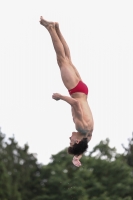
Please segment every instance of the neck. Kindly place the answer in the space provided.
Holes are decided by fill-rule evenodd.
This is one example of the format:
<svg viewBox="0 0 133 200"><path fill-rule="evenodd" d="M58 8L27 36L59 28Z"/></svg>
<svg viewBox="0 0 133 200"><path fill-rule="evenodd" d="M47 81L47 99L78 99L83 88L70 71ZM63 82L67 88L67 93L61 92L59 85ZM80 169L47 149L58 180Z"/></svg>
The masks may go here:
<svg viewBox="0 0 133 200"><path fill-rule="evenodd" d="M88 130L83 129L79 128L76 130L83 136L87 136L88 134Z"/></svg>

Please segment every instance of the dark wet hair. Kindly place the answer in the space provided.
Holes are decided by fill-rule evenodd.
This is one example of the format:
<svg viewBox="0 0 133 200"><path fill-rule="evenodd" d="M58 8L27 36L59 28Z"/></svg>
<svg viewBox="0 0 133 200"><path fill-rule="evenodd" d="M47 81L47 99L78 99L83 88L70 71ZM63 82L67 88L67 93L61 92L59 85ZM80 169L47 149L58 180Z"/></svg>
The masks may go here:
<svg viewBox="0 0 133 200"><path fill-rule="evenodd" d="M76 143L71 147L68 148L68 153L71 154L79 156L79 155L84 153L87 149L88 147L88 143L87 138L83 138L78 144Z"/></svg>

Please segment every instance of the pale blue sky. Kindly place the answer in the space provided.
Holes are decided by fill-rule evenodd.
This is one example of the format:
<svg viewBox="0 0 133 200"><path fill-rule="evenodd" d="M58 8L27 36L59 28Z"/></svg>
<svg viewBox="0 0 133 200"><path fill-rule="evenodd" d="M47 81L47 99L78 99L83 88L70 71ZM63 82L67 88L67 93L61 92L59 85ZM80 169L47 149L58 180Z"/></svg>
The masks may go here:
<svg viewBox="0 0 133 200"><path fill-rule="evenodd" d="M30 151L38 154L38 160L46 165L49 161L51 154L55 154L69 145L69 138L71 132L75 130L71 115L70 107L64 102L55 102L51 97L53 92L58 92L62 94L68 95L67 91L63 85L60 76L55 54L50 37L46 29L39 24L40 15L44 16L47 20L59 22L61 30L70 48L73 62L81 74L82 78L89 88L89 95L88 99L94 118L95 125L92 139L88 147L90 151L99 141L108 137L111 141L111 147L115 146L119 152L122 152L121 143L127 144L127 139L130 137L133 130L133 22L132 1L118 1L120 0L110 1L70 0L65 1L59 0L43 0L34 1L36 0L11 1L7 0L0 3L0 56L0 124L2 132L6 133L7 137L14 135L20 145L28 143L30 147Z"/></svg>

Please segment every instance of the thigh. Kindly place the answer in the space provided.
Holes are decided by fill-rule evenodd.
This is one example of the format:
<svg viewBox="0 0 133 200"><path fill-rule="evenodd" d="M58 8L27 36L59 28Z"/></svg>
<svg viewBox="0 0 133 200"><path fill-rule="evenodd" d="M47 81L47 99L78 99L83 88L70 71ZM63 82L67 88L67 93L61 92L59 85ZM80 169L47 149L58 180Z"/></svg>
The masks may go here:
<svg viewBox="0 0 133 200"><path fill-rule="evenodd" d="M76 74L80 80L82 80L80 75L78 71L75 66L74 66L72 62L71 57L69 59L70 63L72 66Z"/></svg>
<svg viewBox="0 0 133 200"><path fill-rule="evenodd" d="M76 74L74 69L72 65L67 64L67 65L60 68L61 72L61 74L62 80L66 88L69 90L73 88L77 85L80 80L78 76Z"/></svg>
<svg viewBox="0 0 133 200"><path fill-rule="evenodd" d="M80 75L78 71L73 64L72 65L74 69L76 74L80 80L82 80Z"/></svg>

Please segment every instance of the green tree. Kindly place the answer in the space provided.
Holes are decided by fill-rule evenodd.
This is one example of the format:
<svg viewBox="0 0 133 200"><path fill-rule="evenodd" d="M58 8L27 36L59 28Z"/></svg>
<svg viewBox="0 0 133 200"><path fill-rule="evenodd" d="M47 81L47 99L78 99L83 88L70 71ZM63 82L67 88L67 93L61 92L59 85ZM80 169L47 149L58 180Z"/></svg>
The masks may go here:
<svg viewBox="0 0 133 200"><path fill-rule="evenodd" d="M57 154L52 156L51 163L43 167L43 172L42 177L43 175L45 195L39 199L52 200L61 199L66 200L68 199L87 200L91 199L96 200L117 200L115 199L121 200L125 199L126 200L133 200L132 192L133 180L131 174L131 170L129 166L123 160L119 158L115 159L117 155L116 149L109 146L109 139L104 140L106 141L101 141L93 150L88 156L84 156L82 160L82 167L76 168L71 162L72 157L68 155L66 150L62 151ZM91 155L95 154L95 156Z"/></svg>
<svg viewBox="0 0 133 200"><path fill-rule="evenodd" d="M127 164L133 168L133 134L132 132L132 138L130 139L128 139L129 144L128 142L128 147L126 147L122 144L123 147L125 151L123 155L126 160Z"/></svg>
<svg viewBox="0 0 133 200"><path fill-rule="evenodd" d="M131 161L132 145L132 140L130 140L129 150L125 151L129 153L118 154L115 148L111 148L109 144L109 139L102 141L97 145L94 148L87 156L83 156L82 161L82 165L79 169L72 164L72 156L68 155L67 150L65 149L57 154L51 156L51 162L47 165L40 165L34 155L34 154L29 153L29 146L24 144L24 147L20 147L16 141L14 137L8 139L8 141L6 142L4 133L3 135L0 130L0 200L30 200L69 200L67 199L86 200L133 200L133 178Z"/></svg>
<svg viewBox="0 0 133 200"><path fill-rule="evenodd" d="M0 128L0 200L8 200L10 197L11 192L10 189L10 181L7 169L6 168L4 162L2 162L2 161L4 157L4 150L3 146L5 135L3 134L2 133Z"/></svg>
<svg viewBox="0 0 133 200"><path fill-rule="evenodd" d="M0 162L0 199L3 200L7 200L9 199L11 194L10 187L10 180L8 175L8 171L7 173L4 163Z"/></svg>
<svg viewBox="0 0 133 200"><path fill-rule="evenodd" d="M90 152L89 156L92 156L95 152L95 157L98 158L102 159L111 160L115 158L117 154L116 152L116 148L113 147L112 149L109 145L110 141L108 138L104 141L100 141L100 143L94 147L92 151Z"/></svg>
<svg viewBox="0 0 133 200"><path fill-rule="evenodd" d="M42 169L41 165L37 163L37 160L34 155L29 153L29 146L24 144L24 148L20 147L13 137L11 138L6 142L4 134L3 135L0 131L0 167L1 171L0 180L1 185L3 185L3 189L0 188L2 191L0 194L6 194L7 192L8 191L9 197L7 199L20 200L24 200L35 199L33 198L41 194L42 194L42 190L41 183L42 179L41 178L41 169ZM2 200L6 199L6 196L4 197L1 198ZM10 188L7 190L8 189L5 188Z"/></svg>

